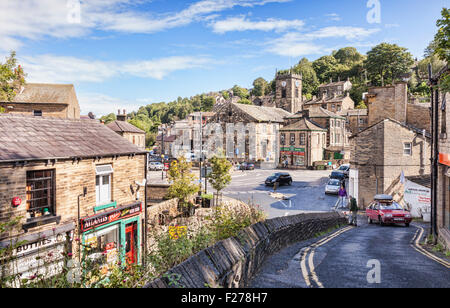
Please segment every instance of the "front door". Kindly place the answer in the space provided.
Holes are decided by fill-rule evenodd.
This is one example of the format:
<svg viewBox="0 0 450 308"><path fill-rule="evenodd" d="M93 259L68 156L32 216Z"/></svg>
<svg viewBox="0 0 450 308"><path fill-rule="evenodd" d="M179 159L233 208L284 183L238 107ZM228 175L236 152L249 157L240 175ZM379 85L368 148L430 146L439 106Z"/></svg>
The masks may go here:
<svg viewBox="0 0 450 308"><path fill-rule="evenodd" d="M131 223L126 225L125 234L126 239L125 248L125 256L128 264L136 264L137 262L138 241L137 226L137 222L133 222Z"/></svg>

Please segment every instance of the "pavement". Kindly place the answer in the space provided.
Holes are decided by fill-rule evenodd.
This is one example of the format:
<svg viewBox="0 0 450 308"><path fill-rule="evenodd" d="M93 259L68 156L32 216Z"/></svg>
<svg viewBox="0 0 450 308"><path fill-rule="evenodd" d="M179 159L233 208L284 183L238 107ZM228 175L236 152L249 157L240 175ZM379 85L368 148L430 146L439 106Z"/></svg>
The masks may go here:
<svg viewBox="0 0 450 308"><path fill-rule="evenodd" d="M377 224L368 224L365 216L358 215L358 227L348 226L332 232L321 237L297 243L280 251L267 259L259 272L250 283L250 288L448 288L450 284L450 260L434 259L421 250L418 244L427 234L422 231L427 226L416 222L407 228L402 225L388 226L381 226Z"/></svg>

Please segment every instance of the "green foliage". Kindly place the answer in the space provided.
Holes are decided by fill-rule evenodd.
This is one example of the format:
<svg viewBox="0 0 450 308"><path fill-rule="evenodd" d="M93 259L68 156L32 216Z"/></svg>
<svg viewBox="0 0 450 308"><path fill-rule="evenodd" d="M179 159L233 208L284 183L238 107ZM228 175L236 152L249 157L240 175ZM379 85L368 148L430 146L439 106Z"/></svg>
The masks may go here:
<svg viewBox="0 0 450 308"><path fill-rule="evenodd" d="M338 62L333 56L329 55L330 56L324 56L318 59L313 62L313 67L316 72L318 78L321 83L327 83L335 74L335 68L338 63Z"/></svg>
<svg viewBox="0 0 450 308"><path fill-rule="evenodd" d="M449 39L450 35L450 12L448 8L443 8L441 14L442 14L442 18L438 20L436 24L438 28L438 32L435 36L434 43L435 41L434 52L437 56L438 54L439 59L450 63L450 43ZM439 87L443 92L450 92L450 75L448 71L441 76Z"/></svg>
<svg viewBox="0 0 450 308"><path fill-rule="evenodd" d="M187 199L191 196L199 191L199 185L194 183L197 178L191 171L192 167L192 164L187 162L185 156L180 156L178 159L178 163L172 163L169 170L168 175L168 179L171 184L168 190L168 196L172 198L177 198L179 201L179 205L183 206L187 206Z"/></svg>
<svg viewBox="0 0 450 308"><path fill-rule="evenodd" d="M350 91L350 96L355 103L357 103L361 101L362 99L363 93L368 92L368 87L364 84L362 84L354 83Z"/></svg>
<svg viewBox="0 0 450 308"><path fill-rule="evenodd" d="M233 94L234 96L238 96L242 99L248 99L250 96L248 90L237 85L236 85L232 88Z"/></svg>
<svg viewBox="0 0 450 308"><path fill-rule="evenodd" d="M233 165L225 158L227 157L223 156L215 156L210 159L211 167L212 170L208 177L208 181L212 186L218 193L226 187L231 182L231 178L230 171Z"/></svg>
<svg viewBox="0 0 450 308"><path fill-rule="evenodd" d="M229 93L227 92L229 91L222 91L221 94L225 100L228 100L230 97Z"/></svg>
<svg viewBox="0 0 450 308"><path fill-rule="evenodd" d="M312 63L308 60L308 59L304 58L300 60L300 62L293 68L293 72L297 74L302 74L303 80L302 90L302 94L311 94L315 93L316 90L319 85L319 81L318 79Z"/></svg>
<svg viewBox="0 0 450 308"><path fill-rule="evenodd" d="M366 61L365 62L365 66L370 77L373 85L383 86L392 82L400 79L402 74L409 73L414 62L411 54L406 49L395 44L381 43L368 52Z"/></svg>
<svg viewBox="0 0 450 308"><path fill-rule="evenodd" d="M248 99L242 99L237 102L239 104L243 104L252 105L253 103Z"/></svg>
<svg viewBox="0 0 450 308"><path fill-rule="evenodd" d="M18 91L25 83L25 79L26 75L23 70L21 66L17 64L16 54L13 50L9 56L4 63L0 63L0 101L12 101Z"/></svg>
<svg viewBox="0 0 450 308"><path fill-rule="evenodd" d="M117 118L115 114L113 113L111 113L105 116L102 116L100 119L100 121L102 121L106 124L108 124L112 122L117 120Z"/></svg>
<svg viewBox="0 0 450 308"><path fill-rule="evenodd" d="M253 89L252 94L255 96L264 96L270 94L271 90L268 82L264 79L260 77L261 78L257 78L253 83L254 88Z"/></svg>

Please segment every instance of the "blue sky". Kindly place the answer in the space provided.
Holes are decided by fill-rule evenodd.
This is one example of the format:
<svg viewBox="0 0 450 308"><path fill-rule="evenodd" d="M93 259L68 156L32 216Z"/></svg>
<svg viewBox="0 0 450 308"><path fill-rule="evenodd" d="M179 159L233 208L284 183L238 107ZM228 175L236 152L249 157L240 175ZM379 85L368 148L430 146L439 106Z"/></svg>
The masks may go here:
<svg viewBox="0 0 450 308"><path fill-rule="evenodd" d="M135 110L142 105L231 88L235 84L250 88L254 79L261 77L271 81L277 69L284 69L296 63L303 57L313 60L341 47L354 46L363 54L381 42L395 43L406 48L417 58L421 58L424 49L433 38L442 7L448 5L448 1L398 0L319 0L315 1L295 0L192 0L188 1L168 0L1 0L0 5L0 55L4 58L10 50L15 50L28 75L28 82L71 83L75 85L83 114L93 111L98 116L122 109ZM372 14L379 7L380 14Z"/></svg>

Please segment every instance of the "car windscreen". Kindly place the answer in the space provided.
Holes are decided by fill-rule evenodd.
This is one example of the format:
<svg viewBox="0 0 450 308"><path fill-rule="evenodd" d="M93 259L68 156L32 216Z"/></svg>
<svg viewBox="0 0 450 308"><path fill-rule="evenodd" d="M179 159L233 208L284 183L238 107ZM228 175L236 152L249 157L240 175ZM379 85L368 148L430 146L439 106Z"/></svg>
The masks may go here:
<svg viewBox="0 0 450 308"><path fill-rule="evenodd" d="M331 177L336 178L343 178L344 176L344 174L337 172L333 172L331 175Z"/></svg>
<svg viewBox="0 0 450 308"><path fill-rule="evenodd" d="M347 166L340 166L338 170L340 170L345 171L349 169L349 167Z"/></svg>
<svg viewBox="0 0 450 308"><path fill-rule="evenodd" d="M388 202L380 202L380 209L383 210L403 210L403 209L398 203L394 202L386 203Z"/></svg>
<svg viewBox="0 0 450 308"><path fill-rule="evenodd" d="M280 176L280 173L275 173L271 175L270 178L275 178Z"/></svg>
<svg viewBox="0 0 450 308"><path fill-rule="evenodd" d="M340 181L338 180L333 179L335 180L330 180L328 183L328 185L333 186L340 186Z"/></svg>

